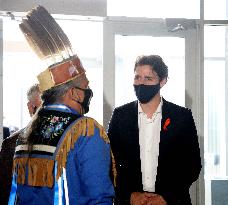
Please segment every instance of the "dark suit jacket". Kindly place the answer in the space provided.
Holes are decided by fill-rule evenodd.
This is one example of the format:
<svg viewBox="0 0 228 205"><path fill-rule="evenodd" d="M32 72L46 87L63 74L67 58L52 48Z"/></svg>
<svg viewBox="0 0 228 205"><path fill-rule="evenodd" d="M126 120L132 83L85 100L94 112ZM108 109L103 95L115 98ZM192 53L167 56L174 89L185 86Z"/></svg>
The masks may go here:
<svg viewBox="0 0 228 205"><path fill-rule="evenodd" d="M10 129L7 127L3 127L3 139L5 139L10 136Z"/></svg>
<svg viewBox="0 0 228 205"><path fill-rule="evenodd" d="M163 99L161 128L159 150L157 173L155 188L155 193L162 195L169 205L190 205L191 203L189 193L189 189L192 183L198 178L201 168L200 150L199 147L197 133L191 111L189 109L178 106ZM129 199L132 192L139 192L143 191L142 180L140 154L138 120L138 105L137 100L115 109L109 124L108 133L111 143L111 147L116 161L117 171L117 179L116 196L115 205L130 205ZM166 122L170 120L170 124Z"/></svg>
<svg viewBox="0 0 228 205"><path fill-rule="evenodd" d="M12 176L12 171L14 152L15 152L16 140L18 139L19 133L22 131L17 131L3 141L1 150L0 155L0 204L5 205L9 204L8 203L8 200L11 188Z"/></svg>

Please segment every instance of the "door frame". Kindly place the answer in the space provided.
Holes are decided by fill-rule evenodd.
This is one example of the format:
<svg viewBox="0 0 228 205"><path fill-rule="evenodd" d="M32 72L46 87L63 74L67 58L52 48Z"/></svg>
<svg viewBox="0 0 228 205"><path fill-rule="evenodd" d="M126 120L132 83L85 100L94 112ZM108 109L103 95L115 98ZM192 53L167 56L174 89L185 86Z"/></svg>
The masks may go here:
<svg viewBox="0 0 228 205"><path fill-rule="evenodd" d="M128 17L106 17L103 22L103 90L103 97L104 101L103 108L103 124L106 129L112 113L112 112L115 107L115 35L138 36L169 37L178 37L185 38L185 80L185 103L186 107L191 108L194 117L199 137L199 141L201 149L201 158L203 163L203 143L204 131L203 120L204 108L203 104L204 100L203 90L204 92L203 74L202 45L201 40L202 36L200 35L203 28L201 28L199 20L191 19L173 19L175 18L163 19L158 18L156 19ZM193 205L204 204L204 184L203 167L198 181L191 186L191 196Z"/></svg>

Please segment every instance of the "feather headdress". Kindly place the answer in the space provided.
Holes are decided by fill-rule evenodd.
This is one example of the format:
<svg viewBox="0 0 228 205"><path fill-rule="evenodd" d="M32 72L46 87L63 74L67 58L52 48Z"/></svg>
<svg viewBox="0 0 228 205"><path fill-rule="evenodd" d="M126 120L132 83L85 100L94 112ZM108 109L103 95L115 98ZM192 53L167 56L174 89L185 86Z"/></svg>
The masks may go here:
<svg viewBox="0 0 228 205"><path fill-rule="evenodd" d="M31 48L37 54L39 58L46 61L50 65L44 72L40 73L37 77L39 81L40 88L42 92L49 89L53 87L67 82L85 73L85 71L81 63L79 58L73 52L71 44L67 36L62 29L44 7L38 6L30 11L22 21L22 22L19 26Z"/></svg>

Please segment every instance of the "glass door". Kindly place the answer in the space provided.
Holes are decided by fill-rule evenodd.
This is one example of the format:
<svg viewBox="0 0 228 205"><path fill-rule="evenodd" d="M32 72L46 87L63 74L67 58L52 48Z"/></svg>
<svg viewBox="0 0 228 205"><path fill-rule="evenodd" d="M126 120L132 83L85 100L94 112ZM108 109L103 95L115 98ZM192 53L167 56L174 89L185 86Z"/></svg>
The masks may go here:
<svg viewBox="0 0 228 205"><path fill-rule="evenodd" d="M200 129L200 110L202 109L200 103L201 94L200 85L201 76L199 63L198 24L195 20L173 19L150 19L138 18L116 17L109 17L104 21L103 34L104 39L103 48L103 69L104 73L103 77L104 83L104 126L107 126L113 110L116 107L132 101L136 99L134 93L133 84L134 66L134 62L137 56L142 55L156 54L161 56L169 68L169 78L167 83L161 91L163 97L167 100L191 109L198 129ZM191 191L192 203L196 205L200 197L195 193L199 193L199 186L193 184Z"/></svg>
<svg viewBox="0 0 228 205"><path fill-rule="evenodd" d="M164 37L142 36L130 36L116 35L115 38L115 99L115 107L119 106L136 99L133 88L134 68L134 62L138 55L146 55L155 54L161 56L166 64L169 68L169 78L167 83L161 90L161 94L168 100L180 105L185 106L185 42L185 38L173 37Z"/></svg>

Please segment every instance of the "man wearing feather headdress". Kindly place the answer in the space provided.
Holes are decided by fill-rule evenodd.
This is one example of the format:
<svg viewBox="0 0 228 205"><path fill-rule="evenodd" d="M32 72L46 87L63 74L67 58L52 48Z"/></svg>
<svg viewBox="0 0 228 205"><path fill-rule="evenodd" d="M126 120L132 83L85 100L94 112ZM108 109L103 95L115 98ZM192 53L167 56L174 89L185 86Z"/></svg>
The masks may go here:
<svg viewBox="0 0 228 205"><path fill-rule="evenodd" d="M93 95L92 91L89 87L89 82L79 58L73 54L69 40L62 30L51 16L41 5L29 12L20 27L29 43L36 53L42 58L52 62L48 68L37 76L38 77L43 103L19 138L16 148L13 169L13 178L9 204L16 204L20 205L29 204L37 205L54 204L78 205L95 204L111 205L113 203L114 191L112 182L110 178L110 169L112 168L114 177L116 173L115 170L114 161L111 152L108 138L102 126L93 119L83 115L89 111L90 100Z"/></svg>

